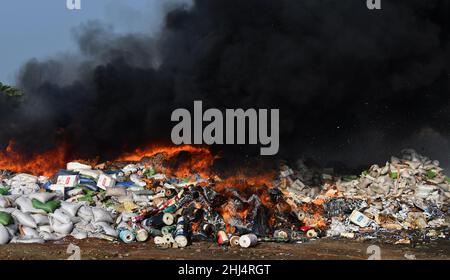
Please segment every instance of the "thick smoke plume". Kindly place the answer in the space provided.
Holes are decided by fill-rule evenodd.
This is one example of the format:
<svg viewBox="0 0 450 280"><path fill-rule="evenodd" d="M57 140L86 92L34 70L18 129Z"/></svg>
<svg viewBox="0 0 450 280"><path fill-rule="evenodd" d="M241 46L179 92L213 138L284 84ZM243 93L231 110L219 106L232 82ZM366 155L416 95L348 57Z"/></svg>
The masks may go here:
<svg viewBox="0 0 450 280"><path fill-rule="evenodd" d="M450 79L449 2L445 0L383 1L381 11L370 11L363 0L342 1L320 0L196 0L192 7L175 7L167 13L163 30L155 37L139 34L118 35L111 29L97 22L88 23L75 31L80 53L75 56L58 57L45 61L32 60L23 67L17 84L27 93L20 102L0 95L0 147L6 147L10 139L15 139L17 148L28 153L50 149L60 141L69 142L75 156L113 158L122 152L155 141L170 142L170 115L173 109L181 107L192 108L193 100L203 100L204 107L227 108L280 108L280 157L292 158L310 156L324 163L331 160L339 160L354 165L382 161L406 147L412 147L442 161L448 161L450 150L450 128L449 83ZM260 147L215 147L228 152L247 154L257 153Z"/></svg>

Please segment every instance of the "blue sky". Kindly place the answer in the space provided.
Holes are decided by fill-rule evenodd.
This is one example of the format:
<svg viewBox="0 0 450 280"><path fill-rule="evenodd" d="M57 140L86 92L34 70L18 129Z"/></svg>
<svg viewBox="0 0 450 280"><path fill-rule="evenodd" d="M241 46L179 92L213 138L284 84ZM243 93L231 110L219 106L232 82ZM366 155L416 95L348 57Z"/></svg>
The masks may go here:
<svg viewBox="0 0 450 280"><path fill-rule="evenodd" d="M57 53L72 52L76 51L76 46L72 36L72 30L81 24L90 20L99 20L111 24L117 32L142 32L153 33L158 31L163 20L164 8L172 2L190 2L188 0L81 0L83 10L71 11L66 8L66 0L1 0L0 5L0 81L14 84L16 75L21 65L31 58L44 59Z"/></svg>

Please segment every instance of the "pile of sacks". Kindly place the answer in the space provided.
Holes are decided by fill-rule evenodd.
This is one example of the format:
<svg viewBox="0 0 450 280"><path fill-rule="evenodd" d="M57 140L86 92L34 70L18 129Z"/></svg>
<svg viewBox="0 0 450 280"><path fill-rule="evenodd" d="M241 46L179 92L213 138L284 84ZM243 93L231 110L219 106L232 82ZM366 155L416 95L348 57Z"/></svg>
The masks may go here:
<svg viewBox="0 0 450 280"><path fill-rule="evenodd" d="M73 202L65 199L65 191L46 192L44 186L51 186L49 178L32 176L27 174L17 174L8 179L2 179L0 185L0 234L0 244L13 243L42 243L46 241L52 241L61 239L68 235L81 239L89 237L99 237L112 239L118 236L113 226L115 213L102 207L91 206L88 201ZM60 186L64 191L64 186Z"/></svg>

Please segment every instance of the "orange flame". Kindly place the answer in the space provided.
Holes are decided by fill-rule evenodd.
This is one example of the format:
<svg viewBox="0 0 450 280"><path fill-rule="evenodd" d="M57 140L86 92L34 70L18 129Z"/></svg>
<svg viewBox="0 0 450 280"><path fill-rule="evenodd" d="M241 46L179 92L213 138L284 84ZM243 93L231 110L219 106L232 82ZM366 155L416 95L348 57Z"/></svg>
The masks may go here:
<svg viewBox="0 0 450 280"><path fill-rule="evenodd" d="M229 187L237 188L238 190L257 195L263 205L270 209L274 208L274 206L267 191L271 187L275 172L270 171L263 174L254 174L255 172L240 170L237 175L220 180L216 182L215 190L220 192ZM242 209L236 209L236 208L230 199L227 203L217 210L221 215L224 220L226 227L226 233L234 233L235 228L230 225L233 218L239 218L245 225L249 211L249 210L246 206ZM271 227L275 222L275 216L270 216L268 222Z"/></svg>
<svg viewBox="0 0 450 280"><path fill-rule="evenodd" d="M64 166L66 161L66 145L60 145L55 149L39 154L34 154L30 157L25 157L14 150L15 141L10 141L5 151L0 151L0 170L9 170L13 172L28 172L35 175L39 175L50 176L57 172L60 168Z"/></svg>
<svg viewBox="0 0 450 280"><path fill-rule="evenodd" d="M265 186L268 187L272 187L272 182L276 171L269 171L265 173L261 174L247 174L251 172L246 172L242 171L238 171L237 175L231 176L224 179L216 182L216 190L220 191L230 186L241 189L245 189L251 187L261 187Z"/></svg>
<svg viewBox="0 0 450 280"><path fill-rule="evenodd" d="M306 226L309 226L317 228L324 228L326 225L326 221L323 215L324 211L323 204L323 202L318 200L316 201L311 202L313 203L306 203L302 205L301 204L301 208L306 214L306 216L303 222Z"/></svg>
<svg viewBox="0 0 450 280"><path fill-rule="evenodd" d="M187 177L197 173L206 178L214 178L216 184L215 189L220 192L224 190L228 187L234 187L247 194L257 194L263 205L270 209L274 209L277 206L272 203L267 189L272 187L272 182L276 174L275 170L260 172L261 168L247 169L240 169L233 176L222 179L212 173L211 168L216 158L208 148L188 145L175 146L165 145L156 145L154 144L141 149L137 149L132 152L123 154L116 159L116 161L131 162L138 162L147 157L153 157L162 153L164 162L177 161L177 156L186 151L190 155L184 158L174 167L168 167L164 166L162 172L170 172L176 176L181 177ZM0 151L0 170L4 169L16 172L24 172L36 175L42 175L50 177L57 172L60 168L64 168L66 163L74 159L68 156L69 146L65 144L58 145L55 149L39 154L34 154L30 157L25 157L14 149L15 141L10 141L9 145L4 151ZM249 209L245 208L241 209L236 209L232 203L229 203L218 209L224 220L227 227L227 232L231 233L235 230L229 225L233 218L240 218L245 224ZM308 216L306 224L313 224L317 226L322 226L324 222L321 218L321 214L319 209L321 205L320 201L315 201L314 209L303 209L306 210L312 210L313 214ZM96 160L76 160L93 166L96 164ZM270 216L269 221L270 226L275 223L275 216ZM290 205L277 205L287 211ZM199 225L195 223L192 230L196 230Z"/></svg>
<svg viewBox="0 0 450 280"><path fill-rule="evenodd" d="M69 158L67 154L68 150L68 145L62 144L51 150L38 154L27 157L15 150L15 141L11 140L9 144L4 151L0 151L0 170L9 170L13 172L25 172L36 175L53 176L60 168L64 168L67 162L76 159ZM195 172L206 177L208 176L212 165L215 158L212 154L209 149L201 147L196 147L188 145L174 146L153 145L143 149L137 149L133 152L124 154L117 159L119 161L139 161L144 157L150 157L163 152L168 160L183 152L190 152L190 160L180 163L175 170L168 170L180 177L189 176ZM77 160L77 161L92 165L96 165L96 160Z"/></svg>
<svg viewBox="0 0 450 280"><path fill-rule="evenodd" d="M190 159L180 163L175 170L168 170L179 177L191 176L194 173L198 173L204 177L208 177L210 174L210 169L216 157L211 152L208 148L191 146L191 145L170 146L158 145L151 145L143 149L137 149L131 153L127 153L119 157L116 161L139 161L145 157L151 157L160 154L165 154L165 159L169 160L177 156L182 152L188 152L190 155Z"/></svg>

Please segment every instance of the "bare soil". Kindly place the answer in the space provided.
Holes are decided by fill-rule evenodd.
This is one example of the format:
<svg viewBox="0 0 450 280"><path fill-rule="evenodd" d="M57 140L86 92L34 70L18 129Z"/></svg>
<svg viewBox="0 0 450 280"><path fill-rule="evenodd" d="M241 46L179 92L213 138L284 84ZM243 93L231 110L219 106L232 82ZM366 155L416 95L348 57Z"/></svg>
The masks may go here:
<svg viewBox="0 0 450 280"><path fill-rule="evenodd" d="M383 244L376 242L345 240L322 239L300 244L276 243L260 243L255 247L246 249L230 247L221 247L213 243L203 242L195 243L188 247L177 249L164 249L156 247L153 242L126 244L95 239L77 240L69 238L60 241L42 244L11 244L0 247L0 259L19 260L56 260L67 259L72 254L67 252L70 243L80 247L81 259L88 260L107 260L111 259L150 260L155 259L162 260L166 259L183 260L209 260L213 259L222 260L283 260L292 259L296 260L305 259L319 260L324 259L339 259L362 260L367 259L373 254L367 251L369 246L376 245L380 247L380 259L393 259L397 260L416 259L450 259L450 240L440 240L425 244L403 245Z"/></svg>

